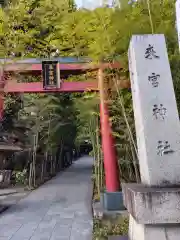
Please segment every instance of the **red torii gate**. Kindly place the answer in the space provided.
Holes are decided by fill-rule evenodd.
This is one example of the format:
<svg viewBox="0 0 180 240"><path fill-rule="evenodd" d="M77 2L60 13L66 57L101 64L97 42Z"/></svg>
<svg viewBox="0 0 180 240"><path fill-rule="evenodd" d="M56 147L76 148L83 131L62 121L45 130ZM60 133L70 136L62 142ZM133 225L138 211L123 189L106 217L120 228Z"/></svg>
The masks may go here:
<svg viewBox="0 0 180 240"><path fill-rule="evenodd" d="M60 92L83 92L89 90L96 91L100 91L100 110L101 126L102 146L104 158L105 176L106 184L106 188L107 192L115 192L119 191L120 184L119 179L119 172L117 162L117 158L115 150L111 127L109 120L108 108L105 101L103 79L103 69L112 68L121 68L120 63L109 64L111 63L106 63L99 65L93 65L90 63L59 63L59 67L61 72L61 75L65 75L81 73L88 71L98 71L99 87L97 81L73 82L68 82L62 81L60 88L46 89L43 88L43 81L39 82L23 83L19 83L15 80L6 80L7 73L18 73L32 75L41 75L42 71L42 62L34 63L31 59L28 63L27 59L26 61L20 61L15 63L11 62L7 62L1 69L0 76L0 120L3 116L4 93L37 93Z"/></svg>

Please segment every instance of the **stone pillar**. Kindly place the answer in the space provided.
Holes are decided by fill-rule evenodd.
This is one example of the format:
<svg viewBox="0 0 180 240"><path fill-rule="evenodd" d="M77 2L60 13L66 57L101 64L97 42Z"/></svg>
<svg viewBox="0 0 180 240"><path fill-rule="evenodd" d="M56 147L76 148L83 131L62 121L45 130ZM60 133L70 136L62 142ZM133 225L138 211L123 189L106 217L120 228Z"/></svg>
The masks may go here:
<svg viewBox="0 0 180 240"><path fill-rule="evenodd" d="M178 38L179 49L180 51L180 0L177 0L176 3L175 7L176 9L176 26Z"/></svg>
<svg viewBox="0 0 180 240"><path fill-rule="evenodd" d="M135 122L138 150L141 178L142 184L123 184L124 202L130 214L129 236L129 240L179 240L180 236L180 125L173 85L168 57L164 35L158 34L156 35L136 35L132 37L129 49L129 64Z"/></svg>

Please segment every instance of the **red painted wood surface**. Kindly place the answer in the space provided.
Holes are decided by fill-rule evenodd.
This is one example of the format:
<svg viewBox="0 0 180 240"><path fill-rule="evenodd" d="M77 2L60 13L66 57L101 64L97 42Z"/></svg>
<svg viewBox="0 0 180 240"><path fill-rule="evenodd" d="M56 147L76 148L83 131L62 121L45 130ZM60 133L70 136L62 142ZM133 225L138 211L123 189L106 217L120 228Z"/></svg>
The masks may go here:
<svg viewBox="0 0 180 240"><path fill-rule="evenodd" d="M4 71L15 72L25 72L42 71L42 64L34 64L24 63L20 63L14 64L16 63L10 63L12 64L8 64L4 65ZM60 70L66 70L68 71L73 70L80 70L84 71L92 69L96 70L96 69L100 68L100 65L89 64L85 63L75 63L71 64L67 63L63 64L64 63L60 63ZM118 63L105 63L101 65L103 69L108 68L121 68L121 65Z"/></svg>
<svg viewBox="0 0 180 240"><path fill-rule="evenodd" d="M3 70L4 69L0 68L0 120L1 122L3 118L4 108L4 79Z"/></svg>
<svg viewBox="0 0 180 240"><path fill-rule="evenodd" d="M96 82L95 81L89 82L62 82L61 87L57 89L51 89L47 90L43 89L43 83L41 82L22 83L18 83L14 81L7 81L5 86L4 88L4 92L15 93L36 93L55 92L82 92L90 90L97 91L98 91L98 87Z"/></svg>
<svg viewBox="0 0 180 240"><path fill-rule="evenodd" d="M120 185L119 177L119 173L117 157L116 153L115 146L114 138L113 138L111 126L109 118L108 105L100 100L101 101L100 106L100 115L101 127L102 145L104 160L105 177L106 189L109 192L114 192L119 191Z"/></svg>

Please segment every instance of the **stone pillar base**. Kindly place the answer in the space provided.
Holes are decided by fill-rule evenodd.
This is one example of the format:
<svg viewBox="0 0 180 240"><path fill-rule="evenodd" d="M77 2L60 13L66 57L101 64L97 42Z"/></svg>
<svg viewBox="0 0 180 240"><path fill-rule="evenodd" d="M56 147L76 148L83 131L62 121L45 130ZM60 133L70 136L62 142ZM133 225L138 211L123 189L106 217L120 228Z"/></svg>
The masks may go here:
<svg viewBox="0 0 180 240"><path fill-rule="evenodd" d="M165 224L159 225L161 224L148 225L138 224L136 220L130 215L129 230L129 236L128 240L179 240L180 238L180 224Z"/></svg>
<svg viewBox="0 0 180 240"><path fill-rule="evenodd" d="M165 187L154 187L146 186L142 184L122 184L124 204L128 211L136 221L137 223L144 224L149 224L151 225L156 224L175 224L180 223L180 187L171 186Z"/></svg>
<svg viewBox="0 0 180 240"><path fill-rule="evenodd" d="M142 184L122 184L123 193L123 197L124 203L130 215L129 228L129 240L180 240L180 187L171 186L165 187L152 187L146 186Z"/></svg>

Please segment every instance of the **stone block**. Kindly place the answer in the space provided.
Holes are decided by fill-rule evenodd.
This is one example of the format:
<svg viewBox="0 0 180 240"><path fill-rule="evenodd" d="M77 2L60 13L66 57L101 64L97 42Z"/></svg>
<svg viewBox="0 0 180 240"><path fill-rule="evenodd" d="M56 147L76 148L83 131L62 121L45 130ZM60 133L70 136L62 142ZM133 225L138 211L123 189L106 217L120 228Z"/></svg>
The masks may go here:
<svg viewBox="0 0 180 240"><path fill-rule="evenodd" d="M125 208L123 204L123 197L122 192L105 192L101 194L101 203L104 209L110 211L116 211L125 210Z"/></svg>
<svg viewBox="0 0 180 240"><path fill-rule="evenodd" d="M153 187L145 186L141 184L122 184L124 203L128 211L137 222L137 223L144 224L175 224L180 223L180 187Z"/></svg>
<svg viewBox="0 0 180 240"><path fill-rule="evenodd" d="M128 240L179 240L180 232L180 224L162 224L152 225L150 224L146 225L137 223L135 219L130 215L130 219L129 220L130 224L129 227Z"/></svg>
<svg viewBox="0 0 180 240"><path fill-rule="evenodd" d="M128 236L110 236L109 235L108 240L128 240Z"/></svg>

